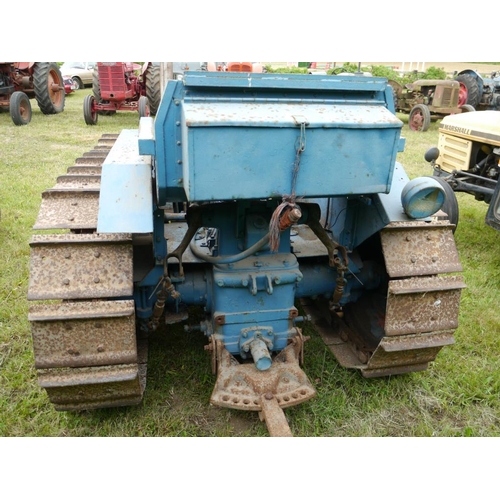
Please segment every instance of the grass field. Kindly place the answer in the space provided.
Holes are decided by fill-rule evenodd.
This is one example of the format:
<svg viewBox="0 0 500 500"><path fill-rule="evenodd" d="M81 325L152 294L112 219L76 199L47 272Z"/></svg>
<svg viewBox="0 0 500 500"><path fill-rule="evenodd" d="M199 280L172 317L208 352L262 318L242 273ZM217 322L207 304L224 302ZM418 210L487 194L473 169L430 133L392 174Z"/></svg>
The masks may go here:
<svg viewBox="0 0 500 500"><path fill-rule="evenodd" d="M65 111L59 115L43 116L33 100L33 118L29 126L15 127L8 113L0 113L2 144L0 152L0 241L2 258L0 264L0 435L6 437L33 436L266 436L268 432L255 413L238 412L209 406L209 399L214 383L209 357L203 348L206 339L198 332L186 333L181 328L160 330L151 335L147 385L143 405L78 413L59 413L53 409L44 391L38 387L33 361L30 328L27 318L28 304L26 297L29 271L29 241L40 204L42 191L54 185L57 176L63 174L76 158L92 148L103 133L116 133L125 128L138 128L138 114L124 112L101 117L97 126L88 128L83 119L82 104L87 88L67 97ZM460 223L455 235L467 288L462 294L460 321L454 346L444 348L427 371L383 379L365 380L359 373L343 369L312 329L305 330L312 338L305 346L305 370L319 393L315 399L286 411L294 436L427 436L500 436L500 314L498 306L500 275L499 233L483 224L487 206L465 195L460 197ZM405 122L406 151L397 157L412 177L432 174L423 158L426 149L437 144L437 122L425 133L410 133Z"/></svg>

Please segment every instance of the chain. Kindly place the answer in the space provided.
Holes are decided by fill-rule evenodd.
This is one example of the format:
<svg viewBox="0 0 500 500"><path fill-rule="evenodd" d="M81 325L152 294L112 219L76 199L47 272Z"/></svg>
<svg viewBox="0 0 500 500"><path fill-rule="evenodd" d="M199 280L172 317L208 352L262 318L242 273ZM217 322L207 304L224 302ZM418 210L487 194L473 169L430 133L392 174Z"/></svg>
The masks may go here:
<svg viewBox="0 0 500 500"><path fill-rule="evenodd" d="M296 203L296 186L300 165L301 156L306 148L305 122L300 122L300 134L296 142L296 151L294 165L292 175L292 190L290 195L283 195L282 202L275 210L271 218L269 229L270 239L270 247L272 252L277 252L280 241L280 232L299 220L301 216L300 210Z"/></svg>

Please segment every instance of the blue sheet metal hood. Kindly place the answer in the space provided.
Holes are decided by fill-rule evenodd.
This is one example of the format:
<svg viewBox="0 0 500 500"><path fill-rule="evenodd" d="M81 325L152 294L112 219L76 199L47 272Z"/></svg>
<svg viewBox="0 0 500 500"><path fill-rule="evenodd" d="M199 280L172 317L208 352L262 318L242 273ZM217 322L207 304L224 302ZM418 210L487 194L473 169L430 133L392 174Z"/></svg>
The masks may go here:
<svg viewBox="0 0 500 500"><path fill-rule="evenodd" d="M389 192L397 153L402 122L382 104L359 104L355 102L290 102L268 99L245 102L218 100L186 100L182 104L181 118L182 134L182 161L185 193L189 201L221 200L278 197L290 193L292 186L292 174L299 137L305 139L305 149L301 156L299 173L296 186L296 196L316 197L352 194L385 193Z"/></svg>

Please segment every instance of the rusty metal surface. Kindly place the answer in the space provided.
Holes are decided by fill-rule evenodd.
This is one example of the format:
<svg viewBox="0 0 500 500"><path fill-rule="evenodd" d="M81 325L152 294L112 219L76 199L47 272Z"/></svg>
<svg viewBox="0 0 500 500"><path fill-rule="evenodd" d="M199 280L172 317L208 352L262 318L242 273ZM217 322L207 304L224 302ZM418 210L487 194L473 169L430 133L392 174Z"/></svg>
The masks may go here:
<svg viewBox="0 0 500 500"><path fill-rule="evenodd" d="M384 337L368 363L367 368L362 370L363 376L368 378L399 374L424 370L428 368L428 363L434 361L438 353L442 347L454 344L453 330L445 332L432 332L428 333L402 336L390 338Z"/></svg>
<svg viewBox="0 0 500 500"><path fill-rule="evenodd" d="M271 437L293 437L288 422L284 413L273 394L267 394L262 396L260 402L262 410L259 414L261 421L265 422Z"/></svg>
<svg viewBox="0 0 500 500"><path fill-rule="evenodd" d="M97 166L101 166L103 162L103 159L99 157L78 157L80 158L76 158L74 164L76 165Z"/></svg>
<svg viewBox="0 0 500 500"><path fill-rule="evenodd" d="M253 411L263 411L261 398L265 395L274 397L279 408L285 408L300 404L310 399L316 395L316 391L299 365L299 359L302 348L302 341L297 338L296 344L291 344L275 357L271 366L268 370L262 371L257 370L253 363L241 364L224 348L218 349L218 377L210 400L212 404L228 408Z"/></svg>
<svg viewBox="0 0 500 500"><path fill-rule="evenodd" d="M135 331L135 310L133 301L99 301L97 302L65 302L57 304L37 304L30 307L28 318L31 325L36 368L94 366L124 364L137 362L137 351Z"/></svg>
<svg viewBox="0 0 500 500"><path fill-rule="evenodd" d="M131 235L121 234L98 235L94 234L58 234L54 235L33 235L31 242L30 276L28 295L28 300L59 299L81 299L131 296L133 292L133 276L132 243Z"/></svg>
<svg viewBox="0 0 500 500"><path fill-rule="evenodd" d="M422 277L390 281L385 320L385 332L388 336L456 329L458 325L458 319L461 290L466 286L460 276L437 276L433 277Z"/></svg>
<svg viewBox="0 0 500 500"><path fill-rule="evenodd" d="M136 364L129 365L118 365L93 367L38 370L38 384L46 390L50 400L58 411L72 411L139 404L142 399L145 381L140 380L142 376L140 367Z"/></svg>
<svg viewBox="0 0 500 500"><path fill-rule="evenodd" d="M454 344L453 330L419 333L395 336L384 336L373 352L366 352L360 349L358 343L361 332L354 332L335 314L331 314L331 321L327 321L324 311L319 310L314 302L303 306L306 313L311 316L312 321L316 329L341 366L351 369L359 369L365 378L379 377L426 370L429 362L433 361L442 347Z"/></svg>
<svg viewBox="0 0 500 500"><path fill-rule="evenodd" d="M110 151L104 150L93 150L83 154L83 157L85 157L100 158L104 160L107 156L109 152Z"/></svg>
<svg viewBox="0 0 500 500"><path fill-rule="evenodd" d="M72 189L77 190L99 189L100 187L101 177L94 175L84 175L80 173L79 175L72 174L62 175L57 178L57 183L55 187L56 190Z"/></svg>
<svg viewBox="0 0 500 500"><path fill-rule="evenodd" d="M35 304L30 307L29 318L31 323L35 360L40 386L46 389L48 395L57 410L67 411L140 404L146 383L147 363L147 338L136 332L134 301L130 300L95 300L96 297L105 298L131 296L133 292L132 261L132 236L128 234L110 234L106 235L69 233L52 235L34 235L31 241L30 278L28 300L59 299L76 299L53 303ZM78 232L96 228L99 200L101 165L117 138L118 134L103 134L95 150L76 160L75 164L67 169L68 175L60 176L55 187L44 192L39 215L34 229L51 229L66 228Z"/></svg>
<svg viewBox="0 0 500 500"><path fill-rule="evenodd" d="M99 205L99 189L80 191L70 190L48 190L42 193L42 201L39 213L33 229L94 229L97 225L97 217Z"/></svg>
<svg viewBox="0 0 500 500"><path fill-rule="evenodd" d="M445 222L436 221L431 223L421 222L403 222L391 223L380 233L387 272L390 277L404 277L428 275L443 273L461 272L462 270L452 232L452 226Z"/></svg>
<svg viewBox="0 0 500 500"><path fill-rule="evenodd" d="M100 176L102 172L102 166L75 165L67 168L67 172L71 175L96 175Z"/></svg>

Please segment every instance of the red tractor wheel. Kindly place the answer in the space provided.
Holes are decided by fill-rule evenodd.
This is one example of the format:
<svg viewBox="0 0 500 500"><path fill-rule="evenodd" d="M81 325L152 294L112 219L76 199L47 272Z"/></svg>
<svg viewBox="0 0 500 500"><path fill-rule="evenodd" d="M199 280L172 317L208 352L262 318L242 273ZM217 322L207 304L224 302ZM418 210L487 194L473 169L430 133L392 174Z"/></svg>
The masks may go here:
<svg viewBox="0 0 500 500"><path fill-rule="evenodd" d="M142 117L147 117L151 115L150 109L149 102L148 98L146 96L142 96L139 98L138 105L138 109L139 115L142 119Z"/></svg>
<svg viewBox="0 0 500 500"><path fill-rule="evenodd" d="M27 125L31 121L32 115L32 110L30 101L28 97L25 93L20 91L15 91L11 96L9 101L10 113L12 119L15 125L19 126L23 125Z"/></svg>
<svg viewBox="0 0 500 500"><path fill-rule="evenodd" d="M416 104L412 109L409 116L408 123L411 130L416 131L422 132L426 131L429 127L431 122L431 118L429 109L426 105L420 104Z"/></svg>
<svg viewBox="0 0 500 500"><path fill-rule="evenodd" d="M33 81L35 96L39 107L42 112L47 115L59 113L64 110L65 100L65 91L64 82L60 70L56 63L52 62L37 62L34 67L33 72Z"/></svg>
<svg viewBox="0 0 500 500"><path fill-rule="evenodd" d="M96 125L98 120L98 115L96 105L96 101L93 95L87 95L84 99L83 108L84 118L87 125Z"/></svg>
<svg viewBox="0 0 500 500"><path fill-rule="evenodd" d="M463 82L459 82L460 86L459 92L458 105L459 107L464 105L467 104L468 95L468 91L467 88Z"/></svg>

